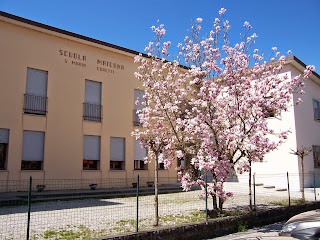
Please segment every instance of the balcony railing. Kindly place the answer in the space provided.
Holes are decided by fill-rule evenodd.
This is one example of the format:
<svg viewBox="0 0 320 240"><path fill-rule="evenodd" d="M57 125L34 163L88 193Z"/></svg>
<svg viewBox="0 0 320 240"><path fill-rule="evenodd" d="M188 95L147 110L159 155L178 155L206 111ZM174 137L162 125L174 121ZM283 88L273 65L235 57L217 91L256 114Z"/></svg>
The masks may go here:
<svg viewBox="0 0 320 240"><path fill-rule="evenodd" d="M47 109L47 97L31 95L29 94L25 94L24 97L24 107L23 109L24 113L42 115L46 115Z"/></svg>
<svg viewBox="0 0 320 240"><path fill-rule="evenodd" d="M136 114L137 110L133 110L133 122L134 126L141 126L142 125L139 118L138 114L137 113Z"/></svg>
<svg viewBox="0 0 320 240"><path fill-rule="evenodd" d="M83 106L83 119L85 120L92 121L101 122L102 118L102 107L101 105L86 103L84 103Z"/></svg>

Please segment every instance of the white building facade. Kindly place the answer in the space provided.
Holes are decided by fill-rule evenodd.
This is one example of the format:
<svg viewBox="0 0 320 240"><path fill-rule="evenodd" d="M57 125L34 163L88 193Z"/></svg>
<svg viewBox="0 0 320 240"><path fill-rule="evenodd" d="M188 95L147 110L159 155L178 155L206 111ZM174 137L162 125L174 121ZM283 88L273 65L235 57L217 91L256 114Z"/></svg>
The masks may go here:
<svg viewBox="0 0 320 240"><path fill-rule="evenodd" d="M252 172L256 174L256 182L281 188L287 188L287 172L289 176L290 186L294 189L299 189L301 184L302 174L300 159L296 155L292 154L292 150L296 150L302 147L307 147L312 149L309 155L304 158L304 166L305 180L304 187L320 186L320 75L314 72L305 82L305 86L303 89L306 93L302 95L297 93L292 96L290 109L286 112L279 113L274 117L268 119L269 123L274 130L290 130L291 132L286 142L281 145L278 149L268 154L265 158L263 162L253 164ZM286 74L290 78L298 75L302 76L306 65L296 57L290 56L281 74ZM293 105L300 97L304 103L297 105Z"/></svg>

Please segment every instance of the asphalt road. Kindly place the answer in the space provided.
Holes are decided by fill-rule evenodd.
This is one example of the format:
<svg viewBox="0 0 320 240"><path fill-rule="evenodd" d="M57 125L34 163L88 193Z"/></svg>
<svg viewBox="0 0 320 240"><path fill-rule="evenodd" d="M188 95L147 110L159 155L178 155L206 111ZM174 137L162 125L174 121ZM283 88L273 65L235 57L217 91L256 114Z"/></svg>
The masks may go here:
<svg viewBox="0 0 320 240"><path fill-rule="evenodd" d="M276 223L264 226L259 228L249 229L248 231L244 232L240 232L224 236L223 237L213 238L211 239L220 240L232 240L259 239L258 237L271 237L278 236L278 232L281 230L284 223L285 222L279 222L281 223ZM206 240L212 240L210 239L203 239Z"/></svg>

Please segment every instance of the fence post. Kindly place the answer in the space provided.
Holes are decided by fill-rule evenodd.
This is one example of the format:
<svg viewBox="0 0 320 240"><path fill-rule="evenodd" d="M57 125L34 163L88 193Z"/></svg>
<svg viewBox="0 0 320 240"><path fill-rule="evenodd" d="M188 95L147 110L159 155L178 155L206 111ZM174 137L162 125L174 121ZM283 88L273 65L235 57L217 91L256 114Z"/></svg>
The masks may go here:
<svg viewBox="0 0 320 240"><path fill-rule="evenodd" d="M313 172L313 179L314 193L314 198L316 202L316 190L315 181L316 183L315 178L315 172Z"/></svg>
<svg viewBox="0 0 320 240"><path fill-rule="evenodd" d="M256 173L254 173L253 176L253 191L254 197L253 195L254 199L254 210L256 210L256 186L255 177Z"/></svg>
<svg viewBox="0 0 320 240"><path fill-rule="evenodd" d="M288 171L287 174L287 179L288 193L288 205L290 206L291 205L290 192L289 176L289 175Z"/></svg>
<svg viewBox="0 0 320 240"><path fill-rule="evenodd" d="M206 221L206 225L208 222L208 203L207 188L207 173L205 173L205 209Z"/></svg>
<svg viewBox="0 0 320 240"><path fill-rule="evenodd" d="M30 176L29 180L29 184L28 199L28 210L27 225L27 238L25 239L29 240L30 230L30 218L31 202L31 198L32 194L31 196L32 186L32 177Z"/></svg>
<svg viewBox="0 0 320 240"><path fill-rule="evenodd" d="M140 183L139 174L137 177L137 184L136 199L136 232L140 231L139 230L138 226L139 222L139 181Z"/></svg>

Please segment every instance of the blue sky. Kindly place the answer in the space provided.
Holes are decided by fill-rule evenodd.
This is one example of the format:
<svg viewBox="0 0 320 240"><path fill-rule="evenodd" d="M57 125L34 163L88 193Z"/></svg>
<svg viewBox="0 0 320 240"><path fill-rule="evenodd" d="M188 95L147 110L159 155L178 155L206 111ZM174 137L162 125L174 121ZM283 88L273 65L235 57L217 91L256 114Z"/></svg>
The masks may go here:
<svg viewBox="0 0 320 240"><path fill-rule="evenodd" d="M258 35L256 47L268 54L272 46L276 46L284 54L288 49L305 63L315 65L318 73L320 72L320 0L215 0L163 0L159 1L141 0L93 0L89 1L61 0L48 1L32 0L0 0L0 10L49 25L104 41L138 51L143 51L148 42L152 41L153 37L150 27L159 20L164 23L167 31L166 40L170 40L175 47L178 42L182 42L192 23L199 17L203 18L203 28L208 29L213 23L214 18L218 16L218 10L222 7L227 8L226 17L231 23L231 39L234 43L239 41L239 35L244 21L249 21Z"/></svg>

